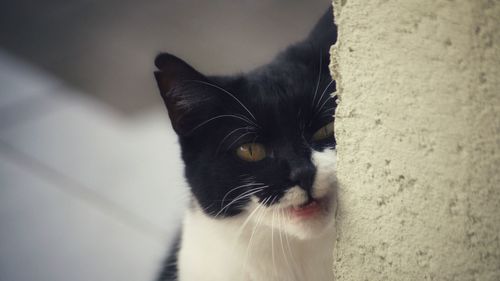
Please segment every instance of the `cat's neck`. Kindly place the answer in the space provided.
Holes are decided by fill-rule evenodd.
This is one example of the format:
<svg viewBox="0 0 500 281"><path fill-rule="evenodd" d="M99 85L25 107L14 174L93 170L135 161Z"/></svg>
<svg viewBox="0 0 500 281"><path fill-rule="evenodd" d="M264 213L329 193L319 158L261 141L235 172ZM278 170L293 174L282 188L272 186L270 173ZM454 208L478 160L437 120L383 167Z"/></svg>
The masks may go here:
<svg viewBox="0 0 500 281"><path fill-rule="evenodd" d="M333 262L332 257L332 252L334 240L333 231L312 239L302 240L276 228L257 224L253 221L248 219L250 213L246 213L230 218L215 218L207 216L196 206L187 211L184 224L180 257L180 280L213 280L272 281L285 280L289 281L309 280L320 281L332 280L331 266ZM193 276L197 272L211 272L212 276ZM206 270L195 271L191 269L203 266Z"/></svg>

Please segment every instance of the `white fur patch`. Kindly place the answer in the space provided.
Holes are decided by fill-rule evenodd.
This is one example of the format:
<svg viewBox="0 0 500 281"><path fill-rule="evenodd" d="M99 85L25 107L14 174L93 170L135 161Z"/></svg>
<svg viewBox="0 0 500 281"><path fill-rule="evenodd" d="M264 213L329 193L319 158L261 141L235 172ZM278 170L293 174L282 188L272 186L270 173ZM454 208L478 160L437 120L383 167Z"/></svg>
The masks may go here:
<svg viewBox="0 0 500 281"><path fill-rule="evenodd" d="M294 186L286 191L284 195L280 200L280 207L284 207L295 206L299 205L307 201L307 194L305 190L297 186Z"/></svg>
<svg viewBox="0 0 500 281"><path fill-rule="evenodd" d="M298 187L293 187L287 191L278 204L266 207L255 200L251 201L246 212L232 218L215 219L204 214L199 207L189 210L184 220L183 233L178 263L179 271L179 281L325 281L333 281L332 263L332 253L335 233L334 232L335 190L336 180L335 173L336 157L335 150L326 150L322 152L313 152L312 159L317 169L312 195L316 198L329 198L329 204L323 213L313 218L300 220L291 216L286 208L303 203L307 197L304 191Z"/></svg>
<svg viewBox="0 0 500 281"><path fill-rule="evenodd" d="M321 152L314 151L312 157L313 164L316 166L317 170L313 191L313 196L316 198L320 198L326 195L330 192L332 192L333 187L336 185L336 151L333 149L327 149Z"/></svg>

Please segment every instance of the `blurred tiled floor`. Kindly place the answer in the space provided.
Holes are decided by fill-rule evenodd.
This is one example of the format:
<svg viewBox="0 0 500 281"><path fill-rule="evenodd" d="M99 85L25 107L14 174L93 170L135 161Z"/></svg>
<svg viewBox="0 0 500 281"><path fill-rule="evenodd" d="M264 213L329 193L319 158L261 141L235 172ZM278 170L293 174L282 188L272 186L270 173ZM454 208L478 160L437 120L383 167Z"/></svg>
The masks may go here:
<svg viewBox="0 0 500 281"><path fill-rule="evenodd" d="M0 281L135 280L152 280L181 219L186 192L176 140L164 110L151 111L127 119L109 108L75 92L56 79L0 51Z"/></svg>

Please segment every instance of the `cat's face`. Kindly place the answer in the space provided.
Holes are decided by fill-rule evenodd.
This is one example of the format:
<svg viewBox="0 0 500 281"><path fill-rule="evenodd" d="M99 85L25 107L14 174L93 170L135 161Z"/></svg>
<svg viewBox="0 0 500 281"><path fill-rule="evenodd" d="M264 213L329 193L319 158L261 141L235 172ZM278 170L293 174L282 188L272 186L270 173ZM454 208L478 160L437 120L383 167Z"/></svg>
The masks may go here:
<svg viewBox="0 0 500 281"><path fill-rule="evenodd" d="M216 77L205 77L177 58L167 54L158 56L156 63L161 71L156 72L156 77L169 112L173 127L179 136L185 168L185 174L197 204L208 216L222 220L228 217L241 216L254 223L281 229L300 238L314 237L327 229L333 220L335 193L335 140L333 134L333 116L336 104L335 99L330 96L335 87L328 74L324 56L311 62L289 63L281 61L244 76L224 78Z"/></svg>

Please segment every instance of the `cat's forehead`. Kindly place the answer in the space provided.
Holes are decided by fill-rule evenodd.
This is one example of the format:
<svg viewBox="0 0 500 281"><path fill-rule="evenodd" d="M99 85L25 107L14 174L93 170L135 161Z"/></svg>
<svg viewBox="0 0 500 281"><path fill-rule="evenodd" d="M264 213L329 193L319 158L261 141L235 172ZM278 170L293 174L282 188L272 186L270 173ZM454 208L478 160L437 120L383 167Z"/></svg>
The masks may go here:
<svg viewBox="0 0 500 281"><path fill-rule="evenodd" d="M288 119L301 113L307 113L313 108L313 100L315 95L319 98L322 84L316 76L315 78L307 72L301 74L290 72L270 72L252 79L249 79L248 83L237 92L239 97L253 110L257 116L262 115L261 118L268 118L272 117L273 120L278 120L283 118ZM326 81L326 76L321 78ZM269 119L265 121L273 121Z"/></svg>
<svg viewBox="0 0 500 281"><path fill-rule="evenodd" d="M269 65L257 71L222 81L227 88L246 108L237 105L234 100L227 103L233 111L225 113L247 115L249 112L261 128L274 134L289 135L296 135L305 124L319 123L315 119L328 112L322 112L333 105L328 98L333 89L334 84L328 84L332 81L327 68L320 70L317 65L308 65L293 63L282 63L277 65Z"/></svg>
<svg viewBox="0 0 500 281"><path fill-rule="evenodd" d="M262 125L279 123L283 120L290 120L302 110L302 107L307 107L308 100L310 99L309 95L302 85L295 85L274 84L271 82L267 81L260 84L243 90L240 93L242 100L246 103L257 119L264 124ZM274 85L280 85L279 87Z"/></svg>

